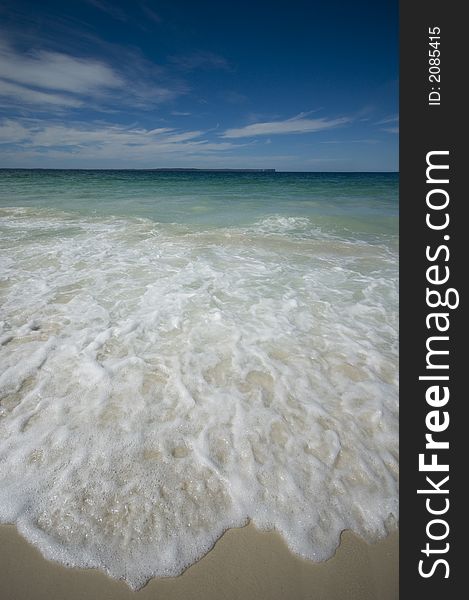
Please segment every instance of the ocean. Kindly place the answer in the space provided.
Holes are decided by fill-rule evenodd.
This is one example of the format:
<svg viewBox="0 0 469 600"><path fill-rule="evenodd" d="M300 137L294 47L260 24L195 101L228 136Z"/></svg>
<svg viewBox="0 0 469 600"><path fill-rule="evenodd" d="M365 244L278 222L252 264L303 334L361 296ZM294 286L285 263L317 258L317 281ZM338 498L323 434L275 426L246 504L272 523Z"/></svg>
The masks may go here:
<svg viewBox="0 0 469 600"><path fill-rule="evenodd" d="M99 568L137 590L152 576L176 575L203 556L226 529L251 522L259 529L277 529L293 552L312 560L325 560L335 552L342 529L350 529L372 542L396 527L398 514L398 174L382 174L0 170L0 522L11 523L48 558L70 565Z"/></svg>

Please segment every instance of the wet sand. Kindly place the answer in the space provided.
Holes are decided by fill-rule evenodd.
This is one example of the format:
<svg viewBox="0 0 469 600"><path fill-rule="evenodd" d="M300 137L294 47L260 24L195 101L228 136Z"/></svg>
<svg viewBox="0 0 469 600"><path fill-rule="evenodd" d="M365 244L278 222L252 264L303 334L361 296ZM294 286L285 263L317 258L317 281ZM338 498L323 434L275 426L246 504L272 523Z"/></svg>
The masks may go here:
<svg viewBox="0 0 469 600"><path fill-rule="evenodd" d="M280 536L274 532L259 532L252 525L228 531L205 557L178 577L152 580L140 591L132 592L125 583L111 579L101 572L94 570L69 569L44 559L39 552L22 538L13 526L3 524L0 528L0 600L200 600L330 600L394 600L398 598L398 533L394 533L384 540L371 545L364 542L349 532L343 532L340 546L334 557L324 563L314 563L301 559L290 552Z"/></svg>

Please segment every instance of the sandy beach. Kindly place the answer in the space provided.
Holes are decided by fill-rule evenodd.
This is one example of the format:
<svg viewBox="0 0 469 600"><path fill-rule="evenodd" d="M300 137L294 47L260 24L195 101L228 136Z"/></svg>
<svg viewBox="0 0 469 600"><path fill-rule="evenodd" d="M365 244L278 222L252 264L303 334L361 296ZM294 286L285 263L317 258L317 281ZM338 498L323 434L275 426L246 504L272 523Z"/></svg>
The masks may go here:
<svg viewBox="0 0 469 600"><path fill-rule="evenodd" d="M4 600L98 600L150 599L169 600L194 599L253 600L293 598L297 600L393 600L398 598L398 532L371 546L347 531L343 534L341 544L334 557L323 563L314 563L301 559L290 552L280 536L272 532L259 532L252 526L229 530L203 559L188 569L180 577L152 580L141 591L133 592L122 582L111 579L101 572L93 570L68 569L44 559L39 552L22 538L13 526L0 526L0 558L2 566L0 577L0 597Z"/></svg>

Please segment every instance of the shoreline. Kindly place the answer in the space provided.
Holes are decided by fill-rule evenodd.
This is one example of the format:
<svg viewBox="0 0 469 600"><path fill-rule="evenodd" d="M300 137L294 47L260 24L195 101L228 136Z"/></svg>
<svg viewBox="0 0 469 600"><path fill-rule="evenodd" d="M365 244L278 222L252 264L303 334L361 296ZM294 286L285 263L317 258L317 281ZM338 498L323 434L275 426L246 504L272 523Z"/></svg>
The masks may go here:
<svg viewBox="0 0 469 600"><path fill-rule="evenodd" d="M251 524L241 528L228 530L205 556L177 577L153 578L140 591L132 591L125 582L112 579L102 572L95 569L68 568L43 558L39 551L21 536L14 525L0 525L0 560L2 564L0 575L0 597L4 600L119 600L182 600L187 598L205 600L279 600L290 596L298 600L384 600L398 599L398 531L392 533L382 540L372 544L365 542L349 531L342 532L341 542L334 556L325 562L315 563L304 559L292 553L278 533L259 531Z"/></svg>

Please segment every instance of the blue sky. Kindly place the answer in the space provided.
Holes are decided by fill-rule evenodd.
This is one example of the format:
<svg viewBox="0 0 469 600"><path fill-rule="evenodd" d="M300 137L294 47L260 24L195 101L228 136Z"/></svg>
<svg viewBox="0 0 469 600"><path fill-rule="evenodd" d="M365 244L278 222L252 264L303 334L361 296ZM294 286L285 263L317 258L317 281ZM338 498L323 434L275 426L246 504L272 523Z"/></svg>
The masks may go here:
<svg viewBox="0 0 469 600"><path fill-rule="evenodd" d="M398 1L331 0L322 2L314 0L191 1L33 0L0 1L0 167L95 168L156 168L160 167L267 168L290 171L398 171Z"/></svg>

